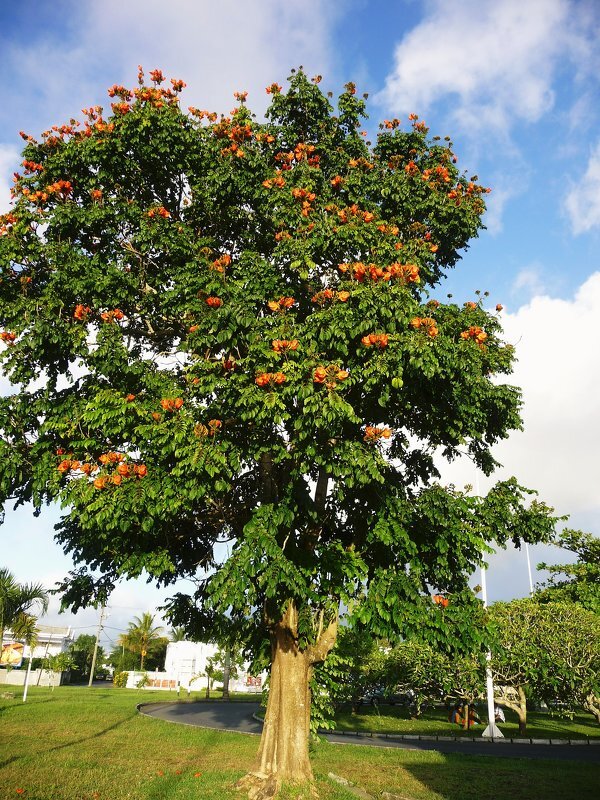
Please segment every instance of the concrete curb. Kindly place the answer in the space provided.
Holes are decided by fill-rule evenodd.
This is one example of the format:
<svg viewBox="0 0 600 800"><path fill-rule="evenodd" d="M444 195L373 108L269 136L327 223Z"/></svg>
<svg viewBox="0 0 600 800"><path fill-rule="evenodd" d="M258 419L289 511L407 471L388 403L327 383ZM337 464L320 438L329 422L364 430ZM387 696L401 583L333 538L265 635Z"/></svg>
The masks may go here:
<svg viewBox="0 0 600 800"><path fill-rule="evenodd" d="M323 735L330 734L338 736L344 736L362 738L372 738L396 741L425 741L481 743L494 744L523 744L530 745L579 746L584 745L588 746L600 745L600 739L548 739L526 738L513 738L509 737L491 739L479 737L463 737L431 735L377 733L373 732L340 730L333 729L327 730L319 729L318 734ZM255 717L258 721L262 721L259 717Z"/></svg>

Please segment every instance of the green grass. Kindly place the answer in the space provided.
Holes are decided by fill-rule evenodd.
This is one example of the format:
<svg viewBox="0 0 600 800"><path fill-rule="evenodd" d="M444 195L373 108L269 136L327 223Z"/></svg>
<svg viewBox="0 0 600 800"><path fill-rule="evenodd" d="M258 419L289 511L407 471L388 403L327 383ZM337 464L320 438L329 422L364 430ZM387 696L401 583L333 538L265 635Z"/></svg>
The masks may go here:
<svg viewBox="0 0 600 800"><path fill-rule="evenodd" d="M357 714L352 714L350 709L343 708L336 715L335 721L337 730L368 731L379 733L414 734L464 737L480 736L487 722L472 727L468 732L455 724L448 722L448 711L444 709L427 709L419 719L412 719L407 707L382 705L378 709L364 705ZM596 724L592 715L583 713L575 715L572 720L567 718L540 712L528 712L526 738L579 739L593 738L600 739L600 727ZM500 723L498 727L506 738L519 738L517 715L505 709L506 723ZM487 708L477 708L482 721L487 719Z"/></svg>
<svg viewBox="0 0 600 800"><path fill-rule="evenodd" d="M53 692L45 688L33 688L25 705L17 688L15 699L0 699L0 800L22 797L30 800L226 800L243 797L234 788L235 781L251 767L258 743L257 737L176 725L137 714L135 703L174 699L172 693L106 688L59 687ZM441 755L437 753L318 744L312 755L320 800L355 800L353 795L327 778L329 771L346 778L377 797L384 790L415 800L550 800L582 800L593 797L598 778L598 766L581 763ZM293 797L294 792L287 791L282 799Z"/></svg>

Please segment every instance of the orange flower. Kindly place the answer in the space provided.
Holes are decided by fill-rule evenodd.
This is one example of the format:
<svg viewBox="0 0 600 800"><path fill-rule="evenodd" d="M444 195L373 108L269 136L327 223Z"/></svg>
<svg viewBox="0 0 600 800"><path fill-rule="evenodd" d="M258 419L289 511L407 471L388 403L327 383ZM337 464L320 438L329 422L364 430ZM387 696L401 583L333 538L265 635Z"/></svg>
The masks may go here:
<svg viewBox="0 0 600 800"><path fill-rule="evenodd" d="M117 474L112 477L112 483L115 485L121 485L123 478L122 474Z"/></svg>
<svg viewBox="0 0 600 800"><path fill-rule="evenodd" d="M272 375L272 379L274 383L279 384L281 384L286 381L286 375L282 372L277 372Z"/></svg>
<svg viewBox="0 0 600 800"><path fill-rule="evenodd" d="M91 308L82 304L77 304L73 316L76 319L81 321L85 320L90 312L91 312Z"/></svg>
<svg viewBox="0 0 600 800"><path fill-rule="evenodd" d="M336 376L337 380L342 381L346 380L349 376L349 372L345 370L339 370L336 374Z"/></svg>
<svg viewBox="0 0 600 800"><path fill-rule="evenodd" d="M103 194L102 190L98 189L92 189L90 193L92 199L96 201L102 199Z"/></svg>
<svg viewBox="0 0 600 800"><path fill-rule="evenodd" d="M157 422L161 420L161 414L157 412L153 412L151 415L155 422L156 420Z"/></svg>
<svg viewBox="0 0 600 800"><path fill-rule="evenodd" d="M391 428L383 427L366 426L365 429L364 441L370 442L374 442L380 439L389 439L392 434Z"/></svg>
<svg viewBox="0 0 600 800"><path fill-rule="evenodd" d="M448 598L438 594L439 595L434 595L433 594L432 599L434 603L441 606L445 608L446 607L448 606L449 602Z"/></svg>
<svg viewBox="0 0 600 800"><path fill-rule="evenodd" d="M295 304L295 299L291 297L281 296L278 300L274 301L268 301L267 305L270 310L275 311L283 311L291 307Z"/></svg>
<svg viewBox="0 0 600 800"><path fill-rule="evenodd" d="M345 183L345 179L341 176L340 175L336 175L330 182L332 186L334 189L338 189Z"/></svg>
<svg viewBox="0 0 600 800"><path fill-rule="evenodd" d="M189 333L193 333L199 330L199 325L195 324L195 325L190 326L188 330Z"/></svg>
<svg viewBox="0 0 600 800"><path fill-rule="evenodd" d="M211 296L207 297L205 302L212 308L216 308L220 307L223 303L223 301L218 297L214 296Z"/></svg>
<svg viewBox="0 0 600 800"><path fill-rule="evenodd" d="M130 469L128 465L124 463L120 463L117 467L117 473L121 476L128 476L129 474Z"/></svg>
<svg viewBox="0 0 600 800"><path fill-rule="evenodd" d="M467 310L474 310L477 306L476 302L470 301L469 301L464 303L464 308Z"/></svg>
<svg viewBox="0 0 600 800"><path fill-rule="evenodd" d="M496 310L497 312L501 312L503 309L503 305L501 304L497 304L496 306Z"/></svg>
<svg viewBox="0 0 600 800"><path fill-rule="evenodd" d="M382 349L387 347L389 338L387 334L370 334L365 336L361 340L362 344L366 347L376 346Z"/></svg>
<svg viewBox="0 0 600 800"><path fill-rule="evenodd" d="M322 383L326 380L327 376L327 370L323 367L317 367L315 370L313 380L316 383Z"/></svg>
<svg viewBox="0 0 600 800"><path fill-rule="evenodd" d="M136 395L134 394L128 393L125 398L127 402L131 402L135 399Z"/></svg>
<svg viewBox="0 0 600 800"><path fill-rule="evenodd" d="M4 341L8 345L12 345L17 338L15 333L11 332L5 332L0 333L0 340Z"/></svg>
<svg viewBox="0 0 600 800"><path fill-rule="evenodd" d="M270 373L261 373L256 377L255 382L258 386L262 387L266 385L270 382Z"/></svg>
<svg viewBox="0 0 600 800"><path fill-rule="evenodd" d="M91 473L92 469L92 465L88 463L83 463L81 466L81 470L85 475L89 475Z"/></svg>
<svg viewBox="0 0 600 800"><path fill-rule="evenodd" d="M147 469L146 465L142 464L140 465L135 465L134 468L134 473L139 477L143 477L147 475Z"/></svg>
<svg viewBox="0 0 600 800"><path fill-rule="evenodd" d="M101 490L105 488L107 481L106 475L95 479L93 483L95 489Z"/></svg>
<svg viewBox="0 0 600 800"><path fill-rule="evenodd" d="M340 302L345 302L349 299L350 295L350 292L346 291L342 291L337 293L337 297Z"/></svg>
<svg viewBox="0 0 600 800"><path fill-rule="evenodd" d="M297 351L299 344L298 340L272 340L272 346L273 350L278 353L289 351Z"/></svg>
<svg viewBox="0 0 600 800"><path fill-rule="evenodd" d="M71 467L71 461L69 460L64 460L58 465L57 469L59 472L64 473L69 471Z"/></svg>

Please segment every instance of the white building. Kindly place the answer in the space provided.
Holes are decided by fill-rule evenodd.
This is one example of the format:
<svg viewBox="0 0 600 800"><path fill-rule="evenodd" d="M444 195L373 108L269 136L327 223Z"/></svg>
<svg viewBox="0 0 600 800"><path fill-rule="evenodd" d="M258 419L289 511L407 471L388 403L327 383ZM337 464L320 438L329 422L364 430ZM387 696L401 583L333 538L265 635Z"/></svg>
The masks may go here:
<svg viewBox="0 0 600 800"><path fill-rule="evenodd" d="M30 648L14 639L10 630L5 631L2 644L1 666L9 665L13 668L0 670L0 684L17 685L23 685L29 657L36 658L45 658L67 652L75 637L73 630L70 626L65 627L42 625L37 625L37 643L34 647L32 653ZM59 686L63 673L51 673L46 671L36 670L30 675L30 683L34 685L39 684L41 680Z"/></svg>

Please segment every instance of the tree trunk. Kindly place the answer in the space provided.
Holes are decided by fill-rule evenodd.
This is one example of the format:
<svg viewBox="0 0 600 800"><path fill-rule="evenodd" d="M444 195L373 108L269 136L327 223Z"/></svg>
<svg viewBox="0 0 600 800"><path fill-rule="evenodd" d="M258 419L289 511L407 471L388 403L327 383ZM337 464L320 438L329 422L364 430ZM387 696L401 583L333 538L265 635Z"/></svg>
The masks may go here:
<svg viewBox="0 0 600 800"><path fill-rule="evenodd" d="M583 704L583 708L590 713L595 717L597 723L600 724L600 700L597 696L592 693L587 695Z"/></svg>
<svg viewBox="0 0 600 800"><path fill-rule="evenodd" d="M309 685L314 663L322 661L333 646L337 632L337 620L321 633L316 644L303 651L297 646L297 614L291 603L284 619L273 627L271 635L271 648L272 656L269 695L262 734L255 769L238 782L238 788L247 789L250 800L262 800L275 796L283 782L299 784L311 783L314 779L309 758L310 713L311 697Z"/></svg>

